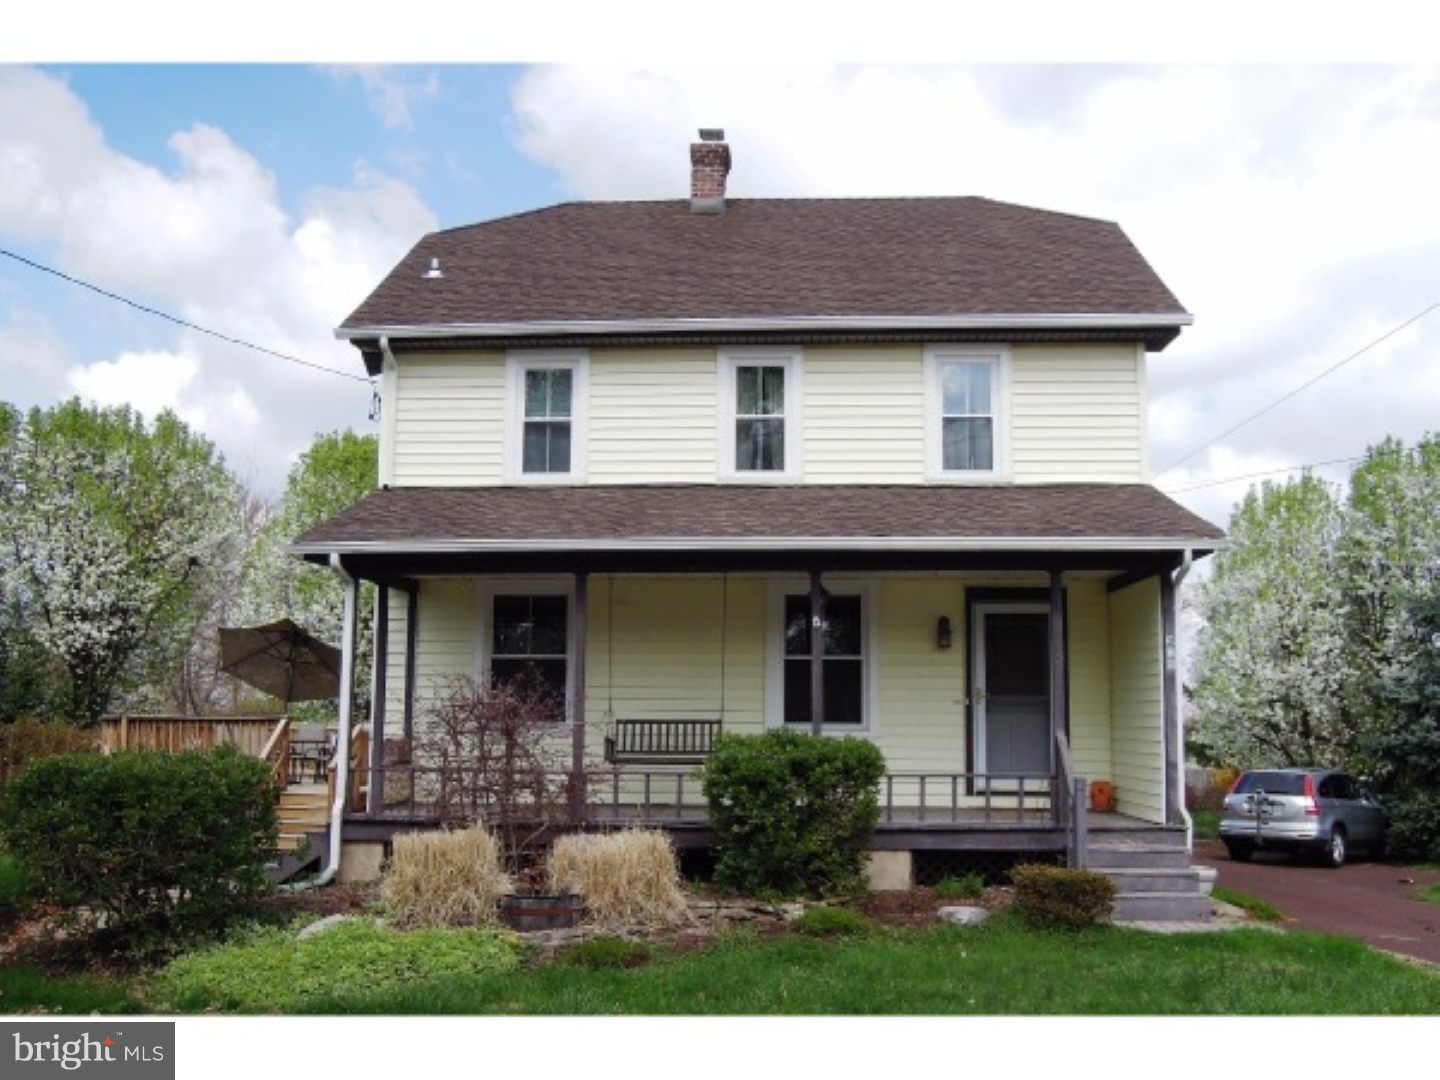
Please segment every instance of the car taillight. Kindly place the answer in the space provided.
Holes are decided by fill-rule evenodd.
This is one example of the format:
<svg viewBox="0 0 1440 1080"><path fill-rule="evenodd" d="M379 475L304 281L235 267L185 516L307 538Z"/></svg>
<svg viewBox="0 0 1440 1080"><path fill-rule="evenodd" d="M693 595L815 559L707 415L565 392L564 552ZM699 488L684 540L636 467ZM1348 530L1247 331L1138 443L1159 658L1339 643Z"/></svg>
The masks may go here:
<svg viewBox="0 0 1440 1080"><path fill-rule="evenodd" d="M1320 809L1312 776L1306 775L1304 779L1304 793L1306 801L1304 812L1306 816L1319 816Z"/></svg>

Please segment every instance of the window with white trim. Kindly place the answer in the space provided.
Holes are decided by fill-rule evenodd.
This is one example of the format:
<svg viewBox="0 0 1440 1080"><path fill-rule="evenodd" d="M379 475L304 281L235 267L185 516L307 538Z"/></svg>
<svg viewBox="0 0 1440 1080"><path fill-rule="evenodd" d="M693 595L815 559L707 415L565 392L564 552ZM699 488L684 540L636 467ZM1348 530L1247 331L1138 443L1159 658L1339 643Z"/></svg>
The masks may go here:
<svg viewBox="0 0 1440 1080"><path fill-rule="evenodd" d="M999 479L1008 474L1007 390L1008 352L991 348L952 346L926 349L927 413L926 446L931 478L970 479Z"/></svg>
<svg viewBox="0 0 1440 1080"><path fill-rule="evenodd" d="M863 584L832 582L827 589L822 670L825 700L822 730L837 734L875 732L879 715L878 610L875 590ZM772 581L769 590L769 639L767 647L767 720L771 725L810 729L811 713L810 595L801 579Z"/></svg>
<svg viewBox="0 0 1440 1080"><path fill-rule="evenodd" d="M584 477L585 402L589 359L581 352L552 354L511 354L508 364L509 402L508 474L511 479L524 482L573 481Z"/></svg>
<svg viewBox="0 0 1440 1080"><path fill-rule="evenodd" d="M721 353L720 475L750 481L798 479L800 471L800 351L735 349Z"/></svg>

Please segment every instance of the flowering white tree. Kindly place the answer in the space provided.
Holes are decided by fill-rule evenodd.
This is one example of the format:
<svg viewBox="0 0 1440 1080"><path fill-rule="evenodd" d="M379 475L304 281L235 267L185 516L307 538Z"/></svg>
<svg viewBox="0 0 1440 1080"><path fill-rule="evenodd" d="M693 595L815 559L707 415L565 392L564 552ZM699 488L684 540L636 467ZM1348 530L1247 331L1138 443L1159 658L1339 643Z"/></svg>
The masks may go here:
<svg viewBox="0 0 1440 1080"><path fill-rule="evenodd" d="M1338 571L1338 545L1343 521L1338 493L1318 478L1307 476L1282 485L1268 484L1248 495L1233 515L1230 528L1231 548L1217 555L1213 575L1199 589L1198 604L1203 621L1195 661L1193 746L1212 761L1239 767L1347 761L1356 751L1357 735L1342 702L1346 678L1346 600Z"/></svg>
<svg viewBox="0 0 1440 1080"><path fill-rule="evenodd" d="M333 571L303 562L286 549L301 534L339 513L376 488L378 481L378 438L345 431L318 436L289 473L284 497L261 529L247 556L245 582L233 617L247 624L262 624L288 617L320 639L340 646L343 632L343 587ZM373 653L374 589L366 587L357 608L356 688L362 695L368 686Z"/></svg>
<svg viewBox="0 0 1440 1080"><path fill-rule="evenodd" d="M122 695L158 678L185 652L194 628L198 604L215 572L231 557L229 512L235 500L235 484L214 447L167 410L150 427L129 407L102 408L83 405L77 398L48 410L32 409L27 415L0 403L0 565L8 601L22 614L26 631L64 674L63 704L71 719L93 723Z"/></svg>

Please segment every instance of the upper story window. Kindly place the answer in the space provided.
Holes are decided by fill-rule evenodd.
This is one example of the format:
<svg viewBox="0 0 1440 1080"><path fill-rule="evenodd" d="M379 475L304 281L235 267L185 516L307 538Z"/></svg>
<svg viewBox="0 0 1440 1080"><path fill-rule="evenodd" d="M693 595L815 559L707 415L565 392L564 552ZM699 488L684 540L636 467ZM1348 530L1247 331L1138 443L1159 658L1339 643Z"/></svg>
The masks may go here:
<svg viewBox="0 0 1440 1080"><path fill-rule="evenodd" d="M999 349L955 346L926 349L927 415L926 439L928 470L931 479L984 480L1004 479L1008 474L1008 352Z"/></svg>
<svg viewBox="0 0 1440 1080"><path fill-rule="evenodd" d="M588 376L588 357L581 351L555 353L515 353L508 358L509 406L507 477L515 482L575 481L584 479L585 437L585 405Z"/></svg>
<svg viewBox="0 0 1440 1080"><path fill-rule="evenodd" d="M727 479L754 481L799 479L800 471L801 364L799 350L735 349L720 353L720 474Z"/></svg>

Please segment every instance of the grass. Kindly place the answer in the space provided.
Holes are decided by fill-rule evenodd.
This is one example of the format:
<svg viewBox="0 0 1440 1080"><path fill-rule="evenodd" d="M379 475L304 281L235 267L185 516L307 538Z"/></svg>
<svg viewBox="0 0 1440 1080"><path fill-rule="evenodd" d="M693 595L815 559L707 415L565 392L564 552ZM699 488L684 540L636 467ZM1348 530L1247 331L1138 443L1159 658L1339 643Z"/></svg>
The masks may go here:
<svg viewBox="0 0 1440 1080"><path fill-rule="evenodd" d="M1434 904L1440 905L1440 885L1432 885L1422 892L1422 898L1427 902Z"/></svg>
<svg viewBox="0 0 1440 1080"><path fill-rule="evenodd" d="M1248 912L1258 920L1270 922L1281 922L1285 917L1280 910L1267 902L1217 884L1212 891L1212 897Z"/></svg>
<svg viewBox="0 0 1440 1080"><path fill-rule="evenodd" d="M120 982L100 977L78 976L55 977L30 967L16 967L0 964L0 1014L61 1014L69 1016L85 1016L95 1013L110 1015L134 1015L154 1012L154 1007L144 1001L128 986Z"/></svg>
<svg viewBox="0 0 1440 1080"><path fill-rule="evenodd" d="M1194 838L1198 840L1219 839L1219 823L1222 815L1220 811L1208 810L1189 810L1194 829Z"/></svg>

